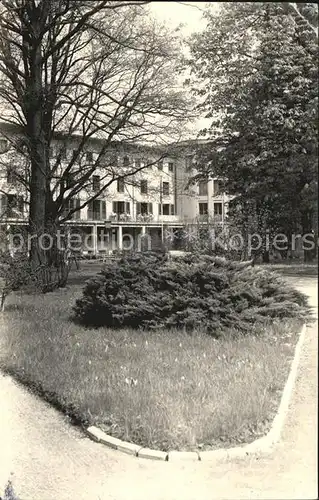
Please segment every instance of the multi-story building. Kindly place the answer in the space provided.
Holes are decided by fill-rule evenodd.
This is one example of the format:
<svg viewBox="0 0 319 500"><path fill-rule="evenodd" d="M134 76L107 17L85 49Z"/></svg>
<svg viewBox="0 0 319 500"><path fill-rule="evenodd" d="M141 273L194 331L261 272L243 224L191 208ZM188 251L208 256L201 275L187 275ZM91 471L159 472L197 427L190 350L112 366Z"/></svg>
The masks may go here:
<svg viewBox="0 0 319 500"><path fill-rule="evenodd" d="M226 195L224 188L224 179L212 176L211 175L206 178L194 183L189 184L189 180L196 177L197 172L193 162L194 148L201 144L204 144L208 141L200 140L190 141L183 146L183 165L182 174L185 180L182 184L181 196L182 214L183 220L188 224L204 223L207 222L218 225L225 225L227 220L228 204L230 200L230 196Z"/></svg>
<svg viewBox="0 0 319 500"><path fill-rule="evenodd" d="M189 166L190 157L186 144L165 155L157 148L113 142L105 156L105 161L100 161L99 155L104 142L100 139L91 139L87 141L84 149L67 176L63 174L63 168L79 150L80 136L65 137L56 135L51 143L50 152L50 162L54 163L59 157L60 166L56 168L55 182L57 187L55 191L56 198L63 188L67 200L64 204L61 216L67 218L62 225L81 235L82 252L97 255L115 248L122 249L133 245L139 248L144 238L148 246L154 247L186 225L206 221L208 217L217 224L225 223L228 199L223 192L221 181L217 179L211 179L194 186L188 186L189 178L193 173ZM0 226L8 228L22 227L28 225L28 191L27 180L28 172L22 157L16 148L10 147L10 139L14 134L19 137L19 130L3 123L0 127ZM70 197L74 180L81 169L96 164L98 159L99 163L88 181L74 197ZM68 213L75 207L80 208L68 217ZM107 160L112 156L112 164Z"/></svg>

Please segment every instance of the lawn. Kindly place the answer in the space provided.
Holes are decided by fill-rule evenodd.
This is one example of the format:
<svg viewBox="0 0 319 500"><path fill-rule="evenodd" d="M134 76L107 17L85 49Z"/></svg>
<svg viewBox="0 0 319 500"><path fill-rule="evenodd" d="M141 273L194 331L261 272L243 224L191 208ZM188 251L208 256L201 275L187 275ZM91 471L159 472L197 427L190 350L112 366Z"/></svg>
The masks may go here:
<svg viewBox="0 0 319 500"><path fill-rule="evenodd" d="M81 295L81 285L72 285L68 289L42 295L13 295L8 298L5 311L0 318L0 366L37 391L47 399L83 423L98 425L112 435L145 446L166 451L172 449L182 450L211 449L251 441L267 430L279 404L282 389L287 378L301 324L295 320L274 323L250 336L243 336L230 331L225 338L216 339L198 332L191 335L180 331L137 331L125 329L115 331L105 328L87 329L72 322L70 316L75 299Z"/></svg>
<svg viewBox="0 0 319 500"><path fill-rule="evenodd" d="M282 261L282 262L266 264L260 264L259 266L266 268L270 271L274 271L284 276L317 277L318 275L318 262L306 264L302 262L286 261ZM94 260L89 261L79 261L80 268L80 272L77 271L74 266L72 267L69 280L69 283L74 284L79 284L90 278L100 271L103 266L102 261Z"/></svg>
<svg viewBox="0 0 319 500"><path fill-rule="evenodd" d="M317 277L318 275L318 263L312 263L306 264L302 262L285 261L285 262L266 264L261 265L265 267L271 271L274 271L284 276Z"/></svg>

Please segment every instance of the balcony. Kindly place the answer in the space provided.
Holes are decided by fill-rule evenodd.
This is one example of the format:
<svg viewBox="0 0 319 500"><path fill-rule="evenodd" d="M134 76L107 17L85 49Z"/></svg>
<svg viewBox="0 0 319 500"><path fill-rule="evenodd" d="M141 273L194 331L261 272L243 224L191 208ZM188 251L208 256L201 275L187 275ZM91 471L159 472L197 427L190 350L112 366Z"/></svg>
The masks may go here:
<svg viewBox="0 0 319 500"><path fill-rule="evenodd" d="M223 218L222 214L214 214L213 218L213 222L215 222L219 223L223 222Z"/></svg>
<svg viewBox="0 0 319 500"><path fill-rule="evenodd" d="M176 222L176 223L180 222L180 218L175 215L162 215L156 216L152 214L138 214L135 216L125 213L117 214L113 213L106 217L106 220L110 222L129 223L137 223L141 224L146 223L144 224L151 223L167 223Z"/></svg>
<svg viewBox="0 0 319 500"><path fill-rule="evenodd" d="M196 224L201 223L212 224L218 224L223 223L223 216L220 214L214 214L216 215L210 214L200 214L193 218L189 217L184 218L185 223L191 223Z"/></svg>
<svg viewBox="0 0 319 500"><path fill-rule="evenodd" d="M111 222L150 222L154 219L152 214L140 214L133 218L130 214L126 213L121 213L115 214L117 213L113 213L106 218Z"/></svg>
<svg viewBox="0 0 319 500"><path fill-rule="evenodd" d="M225 194L221 192L216 192L218 193L214 193L214 195L212 197L213 200L216 201L223 201L225 198Z"/></svg>

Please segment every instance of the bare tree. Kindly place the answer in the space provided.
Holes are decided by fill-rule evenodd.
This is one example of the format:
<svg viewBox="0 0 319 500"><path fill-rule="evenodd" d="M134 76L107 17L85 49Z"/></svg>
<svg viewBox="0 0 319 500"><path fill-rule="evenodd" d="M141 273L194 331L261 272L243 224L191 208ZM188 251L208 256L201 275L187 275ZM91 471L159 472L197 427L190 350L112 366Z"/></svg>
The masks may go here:
<svg viewBox="0 0 319 500"><path fill-rule="evenodd" d="M167 143L178 139L178 135L187 116L187 105L175 81L179 68L179 38L149 19L146 9L147 2L59 0L0 0L0 99L4 108L4 121L18 126L19 144L13 144L25 158L24 165L17 173L18 181L24 183L29 193L29 228L31 235L42 234L48 227L59 223L72 214L100 195L119 177L129 176L155 162L153 154L151 161L148 150L144 161L121 166L117 162L122 143L149 142L163 147L157 151L160 158L167 153ZM90 189L92 175L98 168L102 172L100 189L90 194L82 204L73 208L65 216L65 206L84 189ZM94 161L86 155L88 147L95 139L99 145L99 151ZM54 161L50 159L50 148L57 137L61 146ZM31 248L31 260L37 259L39 252L34 238ZM73 145L72 158L65 158L65 147L71 140Z"/></svg>

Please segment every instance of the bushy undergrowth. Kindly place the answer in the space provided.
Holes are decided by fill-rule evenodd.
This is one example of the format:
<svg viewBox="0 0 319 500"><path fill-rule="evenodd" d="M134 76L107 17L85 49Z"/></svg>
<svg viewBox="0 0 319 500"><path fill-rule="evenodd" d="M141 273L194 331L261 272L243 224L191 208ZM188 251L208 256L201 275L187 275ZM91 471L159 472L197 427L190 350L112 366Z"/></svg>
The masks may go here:
<svg viewBox="0 0 319 500"><path fill-rule="evenodd" d="M45 293L50 292L61 287L65 287L67 282L69 273L71 266L71 260L66 258L67 250L63 251L57 252L52 256L48 256L47 262L40 264L35 267L31 265L28 255L25 253L18 253L12 256L9 252L4 252L0 250L0 312L4 310L4 302L11 292L20 290L31 293Z"/></svg>
<svg viewBox="0 0 319 500"><path fill-rule="evenodd" d="M287 285L283 278L276 274L263 269L252 267L250 263L228 261L220 257L187 255L171 261L166 255L150 253L130 256L107 266L99 275L87 282L81 298L76 301L75 316L84 324L94 326L144 328L182 328L187 330L200 329L216 336L227 328L235 328L243 332L250 332L256 323L263 323L276 318L304 317L307 313L307 300L305 296Z"/></svg>

